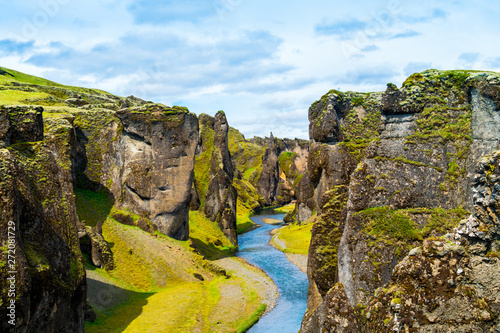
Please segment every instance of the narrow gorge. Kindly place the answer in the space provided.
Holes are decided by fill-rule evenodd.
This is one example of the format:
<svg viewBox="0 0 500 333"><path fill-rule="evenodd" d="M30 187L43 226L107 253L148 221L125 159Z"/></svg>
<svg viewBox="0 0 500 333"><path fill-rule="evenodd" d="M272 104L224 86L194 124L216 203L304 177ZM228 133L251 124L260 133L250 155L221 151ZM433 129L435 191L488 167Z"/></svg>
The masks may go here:
<svg viewBox="0 0 500 333"><path fill-rule="evenodd" d="M296 232L287 240L301 242L299 251L307 251L307 307L299 332L497 332L500 328L500 222L498 218L500 176L500 74L491 72L429 70L409 76L400 88L389 82L386 91L373 93L330 91L309 107L309 139L248 138L232 126L224 111L197 115L180 106L171 107L133 97L119 97L99 90L66 86L1 67L0 72L0 230L15 230L14 234L1 233L0 276L2 283L0 317L9 318L11 299L6 281L16 270L15 310L16 332L245 332L264 314L270 311L279 297L275 285L266 273L237 258L238 235L258 227L249 217L263 208L292 205L282 220ZM3 319L1 331L10 332L13 326ZM8 253L15 253L15 267ZM283 252L294 253L292 245Z"/></svg>

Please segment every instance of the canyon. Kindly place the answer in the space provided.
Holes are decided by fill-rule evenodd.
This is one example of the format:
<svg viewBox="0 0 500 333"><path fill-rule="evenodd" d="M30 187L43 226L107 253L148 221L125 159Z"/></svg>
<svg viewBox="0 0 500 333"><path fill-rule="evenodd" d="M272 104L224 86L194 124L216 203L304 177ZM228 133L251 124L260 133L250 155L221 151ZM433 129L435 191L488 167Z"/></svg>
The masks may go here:
<svg viewBox="0 0 500 333"><path fill-rule="evenodd" d="M18 287L16 300L19 332L82 332L95 326L83 323L102 320L114 301L127 298L142 306L141 293L161 292L164 297L175 297L162 288L190 288L208 296L216 288L221 295L231 288L228 281L244 282L245 277L229 271L237 262L227 262L237 249L238 235L254 225L248 216L265 207L295 203L283 221L296 224L313 223L307 268L309 284L307 306L300 332L491 332L499 329L500 239L498 214L500 183L500 74L490 72L429 70L409 76L400 88L389 83L385 92L368 93L329 91L309 108L309 140L268 137L247 139L237 129L231 128L224 112L195 115L184 107L171 107L133 97L120 97L98 90L65 86L4 68L0 72L0 158L1 230L7 230L10 221L17 226L15 242ZM242 295L241 307L251 304L246 312L220 318L208 313L194 326L200 331L230 331L240 327L243 331L254 322L241 324L235 317L262 315L267 304L257 290L268 282L254 274L255 292ZM8 275L6 250L1 252L0 278L5 281ZM2 289L0 315L6 318L9 298ZM235 308L207 297L205 306ZM98 297L104 291L116 295L109 304ZM1 234L2 247L8 244L7 234ZM2 332L11 328L2 320Z"/></svg>

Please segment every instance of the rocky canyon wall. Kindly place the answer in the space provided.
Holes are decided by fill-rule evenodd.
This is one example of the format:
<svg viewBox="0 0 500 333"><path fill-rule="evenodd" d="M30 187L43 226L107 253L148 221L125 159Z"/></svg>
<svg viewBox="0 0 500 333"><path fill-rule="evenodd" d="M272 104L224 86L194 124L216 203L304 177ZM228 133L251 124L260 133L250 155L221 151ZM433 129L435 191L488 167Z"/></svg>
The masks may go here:
<svg viewBox="0 0 500 333"><path fill-rule="evenodd" d="M195 152L198 140L198 121L196 116L190 113L184 108L170 108L154 104L146 104L119 110L118 112L104 111L100 113L93 111L77 113L75 123L81 133L80 140L83 144L85 164L86 166L79 176L84 186L107 188L113 197L115 207L129 211L147 219L153 228L175 239L185 240L189 237L188 215L193 177Z"/></svg>
<svg viewBox="0 0 500 333"><path fill-rule="evenodd" d="M83 332L84 308L86 297L85 272L79 245L79 234L84 232L77 218L71 171L71 146L75 139L71 121L63 118L49 120L45 125L45 134L41 107L5 107L0 109L1 128L0 133L0 207L1 211L0 222L2 251L0 253L0 278L2 282L1 307L1 332L22 332ZM15 326L10 324L10 319Z"/></svg>
<svg viewBox="0 0 500 333"><path fill-rule="evenodd" d="M474 178L481 179L482 157L498 148L500 128L498 124L499 81L496 74L459 71L429 71L410 76L399 89L390 83L384 93L345 93L331 91L309 109L311 148L308 164L308 179L300 184L309 193L299 199L298 212L318 209L309 255L308 273L309 281L308 309L300 332L388 332L393 331L408 332L488 330L497 328L497 296L483 298L480 306L477 299L494 290L496 281L478 288L471 282L479 278L473 265L496 265L496 236L484 237L478 250L478 241L456 240L452 236L471 213L478 220L478 198L490 192L473 188ZM445 315L445 309L456 303L470 309L471 314L466 316ZM488 211L491 227L495 228L497 217L495 202ZM496 168L493 161L487 176L495 178ZM432 295L432 287L438 291Z"/></svg>

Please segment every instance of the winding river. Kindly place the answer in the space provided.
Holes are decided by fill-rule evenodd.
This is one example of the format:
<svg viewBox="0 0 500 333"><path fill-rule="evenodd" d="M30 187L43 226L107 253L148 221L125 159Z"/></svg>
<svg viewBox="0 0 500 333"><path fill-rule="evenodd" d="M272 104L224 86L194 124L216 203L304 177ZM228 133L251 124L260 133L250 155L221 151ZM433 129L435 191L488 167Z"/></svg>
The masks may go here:
<svg viewBox="0 0 500 333"><path fill-rule="evenodd" d="M262 226L247 233L238 236L239 248L237 255L265 271L274 282L277 287L280 294L275 307L258 321L248 332L253 333L294 333L299 331L302 318L306 310L306 303L308 283L307 276L288 260L285 254L271 246L269 242L271 238L270 231L279 228L281 225L271 225L263 223L261 218L273 218L282 220L285 214L277 214L272 210L267 209L251 217L252 221Z"/></svg>

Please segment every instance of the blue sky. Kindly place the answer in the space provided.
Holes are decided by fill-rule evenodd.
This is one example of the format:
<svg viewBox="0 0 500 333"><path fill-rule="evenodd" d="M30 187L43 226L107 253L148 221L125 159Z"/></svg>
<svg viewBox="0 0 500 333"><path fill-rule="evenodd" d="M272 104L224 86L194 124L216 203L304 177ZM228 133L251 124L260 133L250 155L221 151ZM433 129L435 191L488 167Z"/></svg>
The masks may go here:
<svg viewBox="0 0 500 333"><path fill-rule="evenodd" d="M26 0L2 2L2 19L0 23L0 66L11 68L66 84L98 88L123 96L132 95L169 105L187 106L192 112L213 114L221 109L226 112L230 125L239 129L247 136L268 136L271 130L276 137L308 138L307 112L310 105L331 89L362 91L382 91L388 82L400 85L409 74L430 68L445 69L479 69L500 71L500 3L482 0L471 2L452 0L411 2L400 0L350 1L314 0L309 1L255 0L163 0L86 0Z"/></svg>

